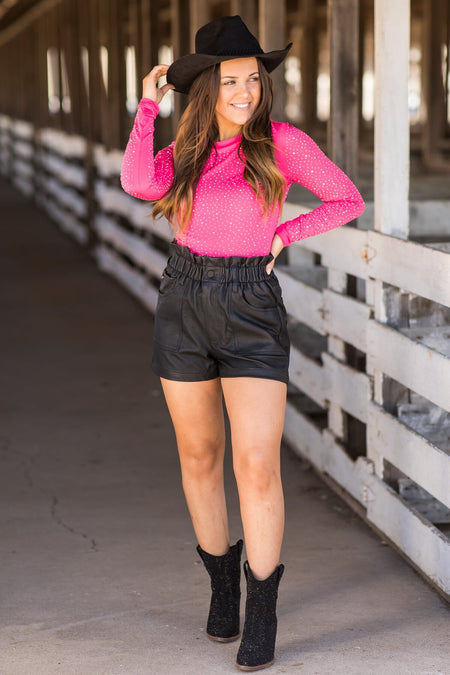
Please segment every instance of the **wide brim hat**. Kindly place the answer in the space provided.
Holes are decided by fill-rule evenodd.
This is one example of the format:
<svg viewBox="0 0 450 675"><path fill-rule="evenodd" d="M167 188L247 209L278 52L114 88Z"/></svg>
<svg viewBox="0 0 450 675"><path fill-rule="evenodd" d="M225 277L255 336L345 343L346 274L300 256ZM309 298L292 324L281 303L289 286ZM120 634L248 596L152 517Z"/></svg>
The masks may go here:
<svg viewBox="0 0 450 675"><path fill-rule="evenodd" d="M240 58L255 57L261 60L267 72L271 72L284 60L292 46L290 42L284 49L267 52L263 51L258 41L248 29L239 15L221 17L203 26L197 31L195 39L195 53L186 55L179 58L170 66L167 72L167 82L175 86L175 91L187 94L196 77L207 68L223 61Z"/></svg>

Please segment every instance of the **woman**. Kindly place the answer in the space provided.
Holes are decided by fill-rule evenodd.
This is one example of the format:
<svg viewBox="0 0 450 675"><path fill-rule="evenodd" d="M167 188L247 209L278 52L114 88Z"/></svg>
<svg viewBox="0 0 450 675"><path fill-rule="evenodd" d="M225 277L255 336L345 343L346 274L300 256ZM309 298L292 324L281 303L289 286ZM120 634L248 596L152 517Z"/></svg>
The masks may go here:
<svg viewBox="0 0 450 675"><path fill-rule="evenodd" d="M291 46L266 54L238 16L220 18L202 27L196 34L196 53L182 57L170 66L158 65L143 80L143 94L124 157L121 180L125 190L138 198L156 201L152 214L165 216L174 226L175 238L161 283L155 322L153 368L160 378L176 434L185 496L198 542L197 550L211 578L212 595L206 634L215 641L226 642L239 638L240 560L243 541L230 545L223 475L225 437L222 401L224 396L231 427L234 472L237 481L247 557L244 569L247 582L246 614L236 665L242 670L257 670L273 664L276 633L276 604L278 587L284 568L279 562L284 523L284 505L280 471L280 447L285 409L289 353L286 316L278 281L272 270L279 252L290 243L344 224L360 215L365 206L358 191L346 175L326 157L307 135L288 124L271 122L272 88L269 73L283 61ZM153 157L153 130L159 102L169 89L189 94L189 104L181 119L175 142ZM279 225L280 211L291 182L301 183L325 202L311 212ZM157 80L167 73L167 84L157 89Z"/></svg>

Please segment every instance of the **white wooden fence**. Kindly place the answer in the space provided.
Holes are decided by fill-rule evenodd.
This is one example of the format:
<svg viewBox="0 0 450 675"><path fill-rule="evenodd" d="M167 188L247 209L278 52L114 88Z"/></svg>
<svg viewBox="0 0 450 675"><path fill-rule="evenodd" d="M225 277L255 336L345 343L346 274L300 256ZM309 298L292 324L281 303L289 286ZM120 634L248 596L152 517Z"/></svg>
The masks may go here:
<svg viewBox="0 0 450 675"><path fill-rule="evenodd" d="M450 432L450 248L448 243L424 245L346 226L290 247L290 264L277 269L290 319L292 341L291 382L284 434L288 444L334 484L356 509L444 595L450 595ZM166 262L167 242L173 238L168 223L153 222L148 205L123 193L118 181L122 152L108 152L100 146L94 149L95 180L94 184L95 214L91 221L96 236L95 253L100 268L120 281L153 312L158 298L157 284ZM85 157L85 140L45 129L36 134L30 127L4 117L0 117L0 167L26 195L33 194L61 227L81 243L88 241ZM360 447L350 449L351 425L358 427ZM284 217L289 218L302 207L287 203ZM374 319L376 303L385 310ZM353 283L352 296L347 293L349 278ZM358 358L348 358L349 350ZM297 339L306 333L308 340Z"/></svg>

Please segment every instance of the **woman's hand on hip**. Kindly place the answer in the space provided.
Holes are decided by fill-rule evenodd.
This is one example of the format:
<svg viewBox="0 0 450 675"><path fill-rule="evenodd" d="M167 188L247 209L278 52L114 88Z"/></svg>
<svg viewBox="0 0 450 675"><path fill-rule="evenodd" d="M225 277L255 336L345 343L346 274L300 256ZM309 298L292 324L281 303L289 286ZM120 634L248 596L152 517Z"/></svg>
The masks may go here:
<svg viewBox="0 0 450 675"><path fill-rule="evenodd" d="M159 104L165 94L172 89L174 89L174 85L170 84L166 84L161 87L157 86L158 79L166 75L169 68L169 65L159 64L150 71L143 80L143 98L148 98Z"/></svg>
<svg viewBox="0 0 450 675"><path fill-rule="evenodd" d="M270 274L275 264L275 260L283 248L284 246L282 241L278 234L275 234L272 242L271 249L270 253L273 255L274 259L266 266L266 270L267 274Z"/></svg>

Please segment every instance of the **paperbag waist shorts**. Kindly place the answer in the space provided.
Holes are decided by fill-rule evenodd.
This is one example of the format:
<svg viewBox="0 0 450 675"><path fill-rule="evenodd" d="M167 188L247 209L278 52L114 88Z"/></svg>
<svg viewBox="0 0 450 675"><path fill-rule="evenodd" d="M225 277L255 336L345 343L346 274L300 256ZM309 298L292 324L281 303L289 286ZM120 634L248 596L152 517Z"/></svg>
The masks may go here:
<svg viewBox="0 0 450 675"><path fill-rule="evenodd" d="M180 381L203 381L221 377L258 377L288 382L289 348L286 314L279 283L273 271L269 276L264 268L273 259L273 255L250 257L211 257L195 254L186 247L173 242L170 246L170 256L161 279L154 328L154 347L152 366L155 373L165 379Z"/></svg>

